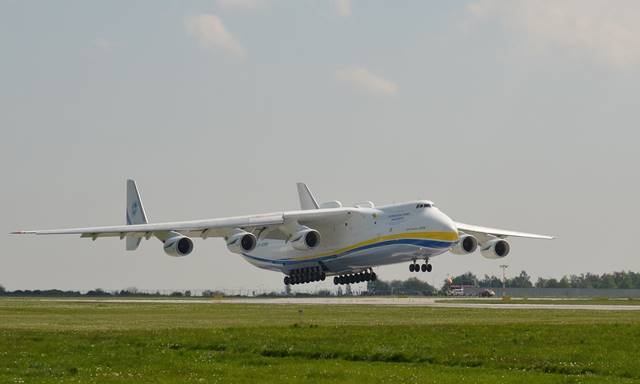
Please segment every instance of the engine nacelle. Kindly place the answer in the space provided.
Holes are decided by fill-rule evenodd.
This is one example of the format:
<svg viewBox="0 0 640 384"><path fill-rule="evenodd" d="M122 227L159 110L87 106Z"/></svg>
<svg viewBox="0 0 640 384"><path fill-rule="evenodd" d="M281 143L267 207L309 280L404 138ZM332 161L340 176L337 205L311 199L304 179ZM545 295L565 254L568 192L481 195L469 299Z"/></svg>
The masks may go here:
<svg viewBox="0 0 640 384"><path fill-rule="evenodd" d="M480 245L481 251L482 256L488 259L497 259L502 258L508 255L510 251L510 246L508 242L502 239L494 239L484 243Z"/></svg>
<svg viewBox="0 0 640 384"><path fill-rule="evenodd" d="M239 232L227 238L227 247L231 252L235 253L240 254L254 250L257 244L257 240L256 236L248 232Z"/></svg>
<svg viewBox="0 0 640 384"><path fill-rule="evenodd" d="M478 243L477 239L473 236L465 234L460 234L458 243L451 249L452 253L460 255L464 255L472 253L477 249Z"/></svg>
<svg viewBox="0 0 640 384"><path fill-rule="evenodd" d="M294 249L301 250L308 250L316 247L320 242L320 236L319 232L313 229L304 227L306 228L299 231L293 235L290 241L289 241Z"/></svg>
<svg viewBox="0 0 640 384"><path fill-rule="evenodd" d="M165 253L171 256L178 257L185 256L191 253L193 249L193 241L189 237L183 236L174 236L164 241L164 246L163 246Z"/></svg>

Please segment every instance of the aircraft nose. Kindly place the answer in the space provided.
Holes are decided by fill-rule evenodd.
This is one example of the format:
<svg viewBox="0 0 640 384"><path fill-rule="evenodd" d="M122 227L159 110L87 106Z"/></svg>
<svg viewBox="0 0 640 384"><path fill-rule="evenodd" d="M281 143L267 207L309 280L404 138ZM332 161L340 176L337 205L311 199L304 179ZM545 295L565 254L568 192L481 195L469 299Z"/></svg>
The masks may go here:
<svg viewBox="0 0 640 384"><path fill-rule="evenodd" d="M452 240L457 241L458 239L458 232L457 227L451 218L450 218L446 215L440 212L440 216L438 221L441 227L441 231L451 233L453 237L456 237Z"/></svg>

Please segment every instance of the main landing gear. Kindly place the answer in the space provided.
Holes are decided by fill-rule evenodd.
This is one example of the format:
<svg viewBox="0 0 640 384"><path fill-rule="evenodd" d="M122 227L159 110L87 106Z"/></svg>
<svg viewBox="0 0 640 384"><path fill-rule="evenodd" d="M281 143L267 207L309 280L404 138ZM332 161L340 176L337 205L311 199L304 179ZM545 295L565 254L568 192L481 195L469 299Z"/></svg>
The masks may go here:
<svg viewBox="0 0 640 384"><path fill-rule="evenodd" d="M376 273L371 270L363 272L354 274L339 275L334 277L334 284L337 285L350 284L363 282L374 281L378 279Z"/></svg>
<svg viewBox="0 0 640 384"><path fill-rule="evenodd" d="M409 265L409 268L410 272L421 272L419 271L426 272L431 272L432 270L432 266L429 262L429 260L427 257L424 264L420 265L416 263L415 259L412 264Z"/></svg>
<svg viewBox="0 0 640 384"><path fill-rule="evenodd" d="M296 269L289 271L290 275L284 277L284 284L287 285L291 284L292 285L301 284L318 281L324 281L326 278L326 274L322 271L320 267L309 267Z"/></svg>

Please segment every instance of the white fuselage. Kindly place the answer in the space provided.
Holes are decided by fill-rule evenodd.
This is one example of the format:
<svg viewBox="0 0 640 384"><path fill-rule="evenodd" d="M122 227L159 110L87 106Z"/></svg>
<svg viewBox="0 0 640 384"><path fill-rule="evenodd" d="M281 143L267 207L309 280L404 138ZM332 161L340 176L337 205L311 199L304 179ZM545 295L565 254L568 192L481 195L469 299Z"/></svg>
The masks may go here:
<svg viewBox="0 0 640 384"><path fill-rule="evenodd" d="M329 222L315 228L321 235L321 241L317 247L305 251L295 250L287 240L260 237L256 248L250 252L243 253L243 257L249 262L257 267L282 272L286 274L295 269L319 266L329 274L356 272L376 266L426 259L447 252L458 240L458 232L452 220L426 200L372 208L353 208L345 220Z"/></svg>

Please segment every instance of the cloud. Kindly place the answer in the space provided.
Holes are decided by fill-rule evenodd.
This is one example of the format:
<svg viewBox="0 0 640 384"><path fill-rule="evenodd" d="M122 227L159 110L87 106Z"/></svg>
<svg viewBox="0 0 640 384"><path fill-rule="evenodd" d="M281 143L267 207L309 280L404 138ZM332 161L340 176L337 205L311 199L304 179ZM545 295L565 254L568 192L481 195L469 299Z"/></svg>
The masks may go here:
<svg viewBox="0 0 640 384"><path fill-rule="evenodd" d="M351 15L351 1L349 0L332 0L333 2L335 12L340 16L345 17L347 17Z"/></svg>
<svg viewBox="0 0 640 384"><path fill-rule="evenodd" d="M221 7L227 9L253 10L265 7L267 4L267 0L217 0L217 4Z"/></svg>
<svg viewBox="0 0 640 384"><path fill-rule="evenodd" d="M349 83L355 87L376 94L392 95L398 92L399 88L397 84L380 76L374 74L362 67L353 67L340 69L336 73L336 78L341 81Z"/></svg>
<svg viewBox="0 0 640 384"><path fill-rule="evenodd" d="M511 0L507 1L493 0L478 0L466 6L469 13L478 20L497 21L517 36L523 37L527 48L537 51L555 49L587 56L615 69L626 69L638 66L640 62L640 1L634 0Z"/></svg>
<svg viewBox="0 0 640 384"><path fill-rule="evenodd" d="M219 47L227 52L237 56L244 56L245 52L244 48L238 42L233 35L228 32L218 17L211 14L202 14L197 16L187 17L185 21L185 26L188 34L199 40L203 47Z"/></svg>

